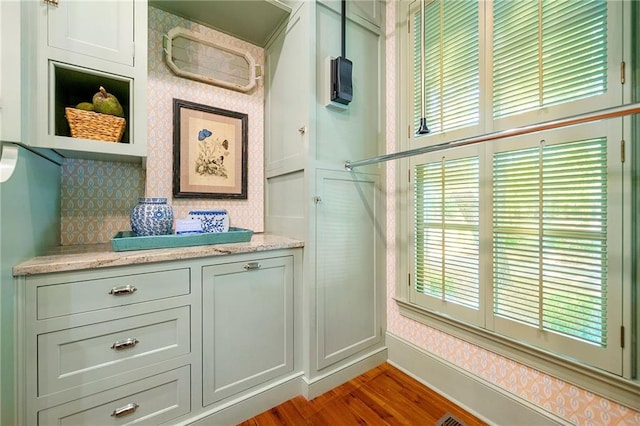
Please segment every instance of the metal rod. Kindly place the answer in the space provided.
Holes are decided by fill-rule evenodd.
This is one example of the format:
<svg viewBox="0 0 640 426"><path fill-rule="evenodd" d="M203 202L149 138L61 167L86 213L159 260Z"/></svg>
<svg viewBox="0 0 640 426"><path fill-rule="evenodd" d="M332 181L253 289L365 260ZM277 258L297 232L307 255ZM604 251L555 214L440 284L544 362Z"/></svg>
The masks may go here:
<svg viewBox="0 0 640 426"><path fill-rule="evenodd" d="M344 166L347 171L351 171L355 168L368 165L442 150L511 137L547 130L590 122L605 119L620 117L636 113L640 113L640 102L631 104L608 108L594 112L586 113L545 122L486 134L428 146L422 147L400 152L378 156L356 161L347 161Z"/></svg>

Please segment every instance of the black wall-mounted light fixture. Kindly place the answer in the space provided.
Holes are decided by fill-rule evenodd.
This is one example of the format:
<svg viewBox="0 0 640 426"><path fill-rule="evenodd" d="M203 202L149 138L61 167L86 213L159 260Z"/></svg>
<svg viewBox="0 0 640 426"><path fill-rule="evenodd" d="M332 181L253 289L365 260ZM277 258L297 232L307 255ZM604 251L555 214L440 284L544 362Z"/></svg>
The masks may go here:
<svg viewBox="0 0 640 426"><path fill-rule="evenodd" d="M353 67L352 61L346 58L346 0L342 0L341 27L341 56L331 60L331 101L346 105L348 105L353 99L352 73Z"/></svg>

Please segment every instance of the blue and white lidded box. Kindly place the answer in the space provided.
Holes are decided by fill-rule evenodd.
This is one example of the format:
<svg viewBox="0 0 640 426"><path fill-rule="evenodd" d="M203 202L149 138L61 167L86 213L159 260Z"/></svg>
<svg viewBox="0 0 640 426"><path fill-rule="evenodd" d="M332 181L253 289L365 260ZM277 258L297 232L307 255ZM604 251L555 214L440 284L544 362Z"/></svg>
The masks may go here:
<svg viewBox="0 0 640 426"><path fill-rule="evenodd" d="M205 232L227 232L229 229L229 216L227 211L223 209L218 210L206 210L190 211L188 214L189 219L196 219L201 221L202 225L202 230Z"/></svg>

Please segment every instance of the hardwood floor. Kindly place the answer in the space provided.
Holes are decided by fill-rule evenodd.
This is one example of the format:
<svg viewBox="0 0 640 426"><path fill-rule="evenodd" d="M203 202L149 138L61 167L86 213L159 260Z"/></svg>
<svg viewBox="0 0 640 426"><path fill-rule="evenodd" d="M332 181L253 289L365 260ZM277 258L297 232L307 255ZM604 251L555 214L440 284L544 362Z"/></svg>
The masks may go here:
<svg viewBox="0 0 640 426"><path fill-rule="evenodd" d="M327 425L335 426L348 425L433 425L446 414L450 413L458 420L469 426L484 425L486 424L463 410L409 376L386 363L310 401L300 396L286 402L240 424L240 426ZM448 424L456 425L460 423L452 422Z"/></svg>

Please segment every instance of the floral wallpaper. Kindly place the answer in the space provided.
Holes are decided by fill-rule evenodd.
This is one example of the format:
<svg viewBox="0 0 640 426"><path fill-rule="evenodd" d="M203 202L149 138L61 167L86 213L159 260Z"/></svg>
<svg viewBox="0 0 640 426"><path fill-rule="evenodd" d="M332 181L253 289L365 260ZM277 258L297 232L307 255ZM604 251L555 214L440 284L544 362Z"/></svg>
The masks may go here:
<svg viewBox="0 0 640 426"><path fill-rule="evenodd" d="M150 6L148 23L148 83L147 94L148 116L148 153L146 170L137 164L76 160L65 160L63 165L62 192L61 245L101 243L107 242L119 231L130 230L129 214L140 196L165 197L173 209L175 219L186 218L190 210L227 209L231 226L251 229L255 232L264 232L263 203L263 152L264 88L261 79L253 90L246 94L179 77L172 73L165 63L162 54L162 37L171 29L178 26L200 33L220 43L247 50L258 64L264 64L264 49L201 25L154 8ZM173 172L173 98L248 114L248 159L247 200L172 198Z"/></svg>
<svg viewBox="0 0 640 426"><path fill-rule="evenodd" d="M396 250L394 238L387 239L387 331L417 346L425 351L475 375L482 380L497 386L554 414L576 425L640 425L640 413L546 374L429 327L400 315L397 305L394 300L396 284ZM387 90L386 97L387 123L387 153L396 152L399 148L396 144L396 70L394 61L388 61L386 71ZM396 40L396 1L388 1L386 9L386 58L395 58ZM396 204L395 187L395 162L387 162L387 205L392 206ZM395 209L391 208L387 213L387 236L393 236L396 232ZM403 366L410 370L412 366Z"/></svg>

